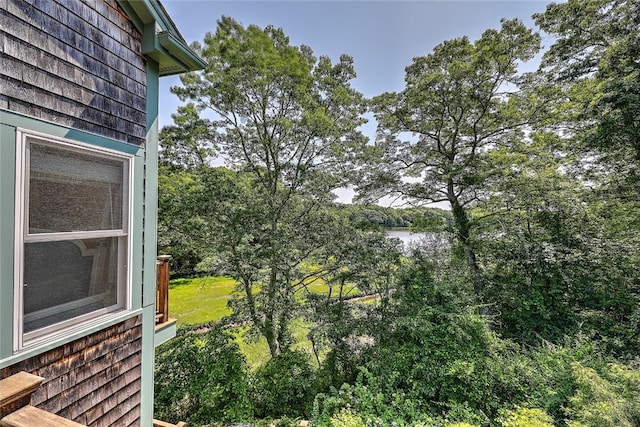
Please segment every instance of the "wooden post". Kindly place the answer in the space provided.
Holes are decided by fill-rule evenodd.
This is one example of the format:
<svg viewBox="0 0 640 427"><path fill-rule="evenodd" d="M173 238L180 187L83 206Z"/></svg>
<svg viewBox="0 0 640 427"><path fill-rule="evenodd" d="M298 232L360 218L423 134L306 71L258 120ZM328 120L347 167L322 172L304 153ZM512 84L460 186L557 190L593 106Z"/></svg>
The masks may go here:
<svg viewBox="0 0 640 427"><path fill-rule="evenodd" d="M169 318L168 301L169 271L171 255L160 255L157 259L157 288L156 297L157 295L156 304L156 323L163 323L167 322Z"/></svg>

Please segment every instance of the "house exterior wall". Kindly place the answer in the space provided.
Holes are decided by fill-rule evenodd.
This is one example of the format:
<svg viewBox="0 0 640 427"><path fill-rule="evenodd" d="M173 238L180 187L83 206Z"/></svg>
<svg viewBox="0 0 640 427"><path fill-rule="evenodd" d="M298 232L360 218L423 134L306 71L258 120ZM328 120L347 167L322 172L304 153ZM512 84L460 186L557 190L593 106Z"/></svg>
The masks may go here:
<svg viewBox="0 0 640 427"><path fill-rule="evenodd" d="M141 52L142 36L114 0L0 0L0 107L9 110L139 146L144 144L146 135L146 61Z"/></svg>
<svg viewBox="0 0 640 427"><path fill-rule="evenodd" d="M108 426L151 425L153 406L153 387L156 202L157 168L157 107L158 63L142 55L142 34L114 0L0 0L0 379L22 370L44 377L46 381L31 404L89 426ZM132 154L131 259L130 309L104 323L91 325L85 329L17 353L12 344L14 333L14 272L16 148L16 132L22 129Z"/></svg>
<svg viewBox="0 0 640 427"><path fill-rule="evenodd" d="M154 350L159 338L154 328L155 320L158 122L158 79L162 76L201 69L207 64L189 48L170 18L157 0L0 0L0 379L22 369L47 378L33 404L88 425L153 426L153 378ZM20 195L16 193L23 166L18 160L17 136L25 132L49 136L59 141L124 153L131 159L130 252L127 268L130 273L128 309L51 337L30 346L15 343L17 326L16 313L20 314L15 294L21 294L16 272L21 272L17 230L21 230ZM171 335L165 332L160 339L165 340Z"/></svg>
<svg viewBox="0 0 640 427"><path fill-rule="evenodd" d="M93 334L76 340L64 346L53 349L10 366L0 369L0 377L4 378L21 371L25 371L45 378L43 385L32 397L31 404L82 424L96 427L140 425L142 338L142 316L140 315Z"/></svg>

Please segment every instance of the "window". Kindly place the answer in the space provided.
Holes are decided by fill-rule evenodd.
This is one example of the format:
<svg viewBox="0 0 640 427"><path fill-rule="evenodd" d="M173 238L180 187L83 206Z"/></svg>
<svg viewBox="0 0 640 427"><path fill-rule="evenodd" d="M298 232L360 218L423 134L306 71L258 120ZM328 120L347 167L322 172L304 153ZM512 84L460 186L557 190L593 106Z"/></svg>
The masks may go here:
<svg viewBox="0 0 640 427"><path fill-rule="evenodd" d="M16 283L15 292L16 308L16 349L86 322L98 320L109 314L129 308L128 299L129 208L131 157L122 153L24 132L18 132L16 195Z"/></svg>

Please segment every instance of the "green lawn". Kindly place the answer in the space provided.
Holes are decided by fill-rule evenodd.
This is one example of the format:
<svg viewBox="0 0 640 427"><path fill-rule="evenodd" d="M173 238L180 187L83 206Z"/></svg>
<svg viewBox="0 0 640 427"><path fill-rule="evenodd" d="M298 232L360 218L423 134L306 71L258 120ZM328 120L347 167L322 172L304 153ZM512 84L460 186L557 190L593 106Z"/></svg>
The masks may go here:
<svg viewBox="0 0 640 427"><path fill-rule="evenodd" d="M169 288L169 303L170 317L177 318L179 326L189 324L194 325L207 323L214 320L218 320L227 315L232 314L227 305L236 282L229 277L204 277L200 278L171 280Z"/></svg>
<svg viewBox="0 0 640 427"><path fill-rule="evenodd" d="M227 277L203 277L201 278L171 280L169 287L169 303L170 317L177 319L179 325L197 325L219 320L232 312L227 306L235 285L235 281ZM236 340L249 365L255 369L268 359L269 351L265 338L260 338L257 342L247 343L242 338L242 329L237 327ZM310 326L302 320L298 319L292 322L292 329L296 343L292 348L308 353L311 361L316 362L312 355L311 344L307 337ZM308 286L309 291L317 293L328 293L328 287L322 281L316 281Z"/></svg>
<svg viewBox="0 0 640 427"><path fill-rule="evenodd" d="M177 319L179 325L189 324L194 325L207 323L211 321L216 321L231 313L227 305L234 288L235 283L233 279L226 277L219 277L207 277L187 279L175 279L170 281L169 290L169 303L170 317ZM328 285L319 280L308 285L307 289L312 292L321 294L329 291Z"/></svg>

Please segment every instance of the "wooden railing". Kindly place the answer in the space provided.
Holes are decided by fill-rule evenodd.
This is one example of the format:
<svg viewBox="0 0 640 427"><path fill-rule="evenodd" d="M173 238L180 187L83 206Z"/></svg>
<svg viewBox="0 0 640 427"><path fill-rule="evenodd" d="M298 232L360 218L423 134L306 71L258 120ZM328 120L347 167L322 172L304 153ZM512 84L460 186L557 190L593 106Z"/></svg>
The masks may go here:
<svg viewBox="0 0 640 427"><path fill-rule="evenodd" d="M162 255L157 257L157 274L156 297L156 311L155 318L156 324L161 324L169 321L168 297L169 285L169 268L171 256L169 255Z"/></svg>

